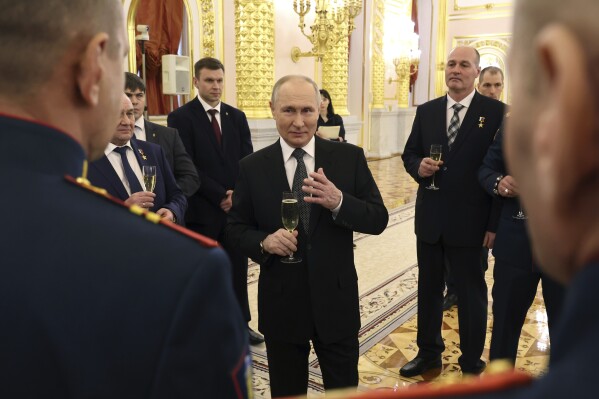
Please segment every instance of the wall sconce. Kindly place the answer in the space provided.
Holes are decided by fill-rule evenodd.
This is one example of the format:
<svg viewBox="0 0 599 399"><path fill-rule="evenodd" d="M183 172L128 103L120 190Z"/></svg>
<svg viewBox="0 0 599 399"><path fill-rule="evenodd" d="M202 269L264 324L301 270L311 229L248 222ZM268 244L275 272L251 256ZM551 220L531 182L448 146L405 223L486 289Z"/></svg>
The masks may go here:
<svg viewBox="0 0 599 399"><path fill-rule="evenodd" d="M293 5L294 10L299 16L299 27L303 35L312 43L313 47L311 51L303 53L299 47L293 47L291 51L291 57L294 62L298 62L301 57L315 57L320 62L332 46L350 35L355 28L354 21L355 17L359 15L362 9L362 4L361 0L333 0L332 5L329 0L316 0L315 11L316 15L314 23L311 27L311 35L306 34L304 30L305 28L304 17L310 11L311 5L310 0L294 0ZM348 30L343 32L340 28L345 21L348 21Z"/></svg>
<svg viewBox="0 0 599 399"><path fill-rule="evenodd" d="M418 72L419 61L420 55L420 50L416 50L410 49L408 55L403 55L397 58L393 58L393 63L395 67L395 71L398 77L398 79L389 78L388 83L399 82L404 80L414 75Z"/></svg>

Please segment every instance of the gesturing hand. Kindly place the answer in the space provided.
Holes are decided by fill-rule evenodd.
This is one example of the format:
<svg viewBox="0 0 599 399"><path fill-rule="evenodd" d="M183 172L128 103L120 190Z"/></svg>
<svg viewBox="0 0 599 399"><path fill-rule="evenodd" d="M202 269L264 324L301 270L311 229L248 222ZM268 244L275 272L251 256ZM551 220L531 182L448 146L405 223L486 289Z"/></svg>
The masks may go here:
<svg viewBox="0 0 599 399"><path fill-rule="evenodd" d="M304 179L304 186L302 186L302 190L311 196L304 197L304 200L309 203L313 203L321 205L326 208L332 210L338 206L342 197L341 191L328 179L324 173L323 168L319 168L317 172L310 173L310 178Z"/></svg>

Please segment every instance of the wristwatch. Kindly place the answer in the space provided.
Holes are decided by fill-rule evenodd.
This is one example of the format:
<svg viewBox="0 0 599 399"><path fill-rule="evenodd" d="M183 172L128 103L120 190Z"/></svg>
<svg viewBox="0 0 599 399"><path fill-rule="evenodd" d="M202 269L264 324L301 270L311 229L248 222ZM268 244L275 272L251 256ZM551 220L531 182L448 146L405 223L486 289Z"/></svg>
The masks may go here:
<svg viewBox="0 0 599 399"><path fill-rule="evenodd" d="M261 254L264 254L265 252L264 248L263 241L260 241L259 246L260 246L260 250Z"/></svg>

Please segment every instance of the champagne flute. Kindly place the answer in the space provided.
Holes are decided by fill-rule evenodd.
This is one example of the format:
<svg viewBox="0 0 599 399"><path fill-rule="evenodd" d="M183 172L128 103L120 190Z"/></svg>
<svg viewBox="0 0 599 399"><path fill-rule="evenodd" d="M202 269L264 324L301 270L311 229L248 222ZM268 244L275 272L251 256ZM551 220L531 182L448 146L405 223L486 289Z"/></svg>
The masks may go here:
<svg viewBox="0 0 599 399"><path fill-rule="evenodd" d="M442 150L442 145L434 144L430 146L430 158L434 161L438 162L441 160ZM433 173L432 177L432 181L430 185L424 188L431 190L437 190L440 188L436 186L435 185L434 181L435 173Z"/></svg>
<svg viewBox="0 0 599 399"><path fill-rule="evenodd" d="M145 165L142 167L142 171L144 182L145 187L147 192L153 192L155 188L156 182L156 166L150 165Z"/></svg>
<svg viewBox="0 0 599 399"><path fill-rule="evenodd" d="M296 197L293 192L283 192L282 198L281 209L281 216L283 225L285 229L291 233L295 230L299 222L299 206L298 201ZM302 261L302 259L298 257L294 257L293 253L287 257L281 258L281 262L290 264L294 263L298 263Z"/></svg>

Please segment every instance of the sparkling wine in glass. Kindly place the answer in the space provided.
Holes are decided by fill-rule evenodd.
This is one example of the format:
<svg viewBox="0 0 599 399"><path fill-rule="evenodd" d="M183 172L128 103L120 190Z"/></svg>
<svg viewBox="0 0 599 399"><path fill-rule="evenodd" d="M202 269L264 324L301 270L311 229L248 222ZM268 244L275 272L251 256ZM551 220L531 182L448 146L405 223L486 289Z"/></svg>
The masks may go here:
<svg viewBox="0 0 599 399"><path fill-rule="evenodd" d="M441 160L442 150L442 145L434 144L430 146L430 158L434 161L438 162ZM432 181L430 185L426 187L426 189L433 190L437 190L440 188L436 186L435 185L434 180L435 176L435 172L432 176Z"/></svg>
<svg viewBox="0 0 599 399"><path fill-rule="evenodd" d="M281 216L283 225L285 229L291 233L297 228L299 221L299 207L298 200L295 196L293 192L283 192L281 207ZM298 257L294 257L292 254L287 257L283 257L281 260L282 263L298 263L302 261L302 259Z"/></svg>
<svg viewBox="0 0 599 399"><path fill-rule="evenodd" d="M156 182L156 166L154 166L144 165L142 169L144 183L147 192L153 192L155 188Z"/></svg>

